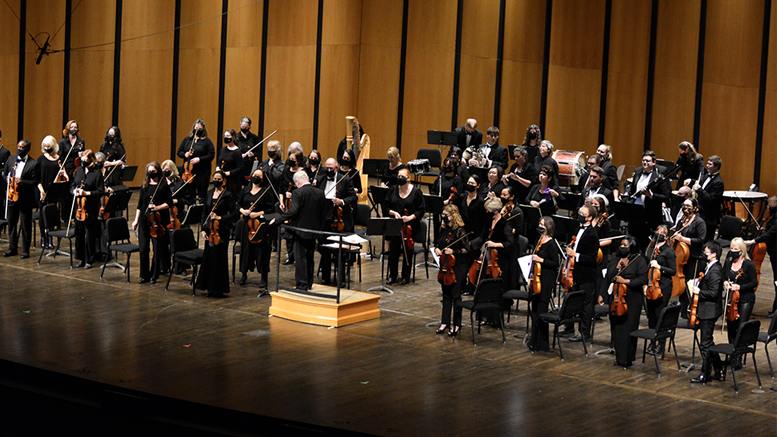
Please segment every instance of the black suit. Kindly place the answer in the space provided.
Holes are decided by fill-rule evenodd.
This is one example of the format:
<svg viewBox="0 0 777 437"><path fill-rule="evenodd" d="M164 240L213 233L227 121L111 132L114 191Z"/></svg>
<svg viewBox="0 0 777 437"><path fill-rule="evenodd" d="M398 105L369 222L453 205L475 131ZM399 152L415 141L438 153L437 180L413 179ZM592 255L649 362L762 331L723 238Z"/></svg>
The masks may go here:
<svg viewBox="0 0 777 437"><path fill-rule="evenodd" d="M699 287L699 299L697 311L697 317L699 321L700 339L700 349L703 360L702 370L702 374L709 374L711 364L717 370L721 365L719 356L717 354L711 355L708 350L714 345L714 340L713 335L716 321L722 313L722 292L721 294L723 280L722 267L719 262L715 262L707 271L704 277L700 282Z"/></svg>
<svg viewBox="0 0 777 437"><path fill-rule="evenodd" d="M591 197L597 194L602 195L606 198L608 202L607 209L608 212L612 212L614 197L613 191L601 185L598 189L596 188L589 187L582 190L580 199L577 206L577 210L584 205L586 199ZM597 192L593 194L590 192L595 189Z"/></svg>
<svg viewBox="0 0 777 437"><path fill-rule="evenodd" d="M580 327L581 334L586 338L590 338L590 328L593 317L593 311L595 288L596 281L600 271L597 262L597 258L599 247L599 238L596 228L592 226L588 226L581 235L575 251L578 255L575 262L574 273L574 290L585 290L586 296L583 317Z"/></svg>
<svg viewBox="0 0 777 437"><path fill-rule="evenodd" d="M630 228L629 233L635 237L639 243L642 250L647 247L650 231L663 222L662 209L662 203L669 203L669 197L671 193L671 188L667 179L651 187L652 197L644 196L644 220L635 220L632 217L629 223ZM629 195L636 193L639 180L646 176L641 167L635 170L632 179L632 184L628 192ZM651 183L661 176L659 171L655 168L649 175ZM638 194L635 199L641 197Z"/></svg>
<svg viewBox="0 0 777 437"><path fill-rule="evenodd" d="M696 191L698 198L701 216L704 220L707 227L706 232L706 239L710 240L714 239L715 231L720 220L722 199L723 199L724 183L719 173L709 176L706 172L702 177L699 183L701 187ZM706 188L700 188L704 186L707 182Z"/></svg>
<svg viewBox="0 0 777 437"><path fill-rule="evenodd" d="M462 151L466 150L467 146L467 136L468 134L464 126L462 126L455 129L454 131L457 135L458 147L460 147ZM471 146L476 146L483 143L483 133L476 129L472 132L469 144Z"/></svg>
<svg viewBox="0 0 777 437"><path fill-rule="evenodd" d="M307 183L292 192L290 209L279 216L281 220L291 220L291 226L318 231L322 230L323 224L323 212L326 205L326 201L323 191L311 184ZM294 231L297 237L294 247L295 269L295 280L297 289L308 290L312 284L313 279L315 244L315 234L308 233L303 231Z"/></svg>
<svg viewBox="0 0 777 437"><path fill-rule="evenodd" d="M507 149L503 146L497 143L492 146L489 154L487 158L491 161L491 166L498 164L502 169L503 174L508 168L509 162L509 153Z"/></svg>
<svg viewBox="0 0 777 437"><path fill-rule="evenodd" d="M18 222L21 217L22 225L22 255L29 255L32 238L32 208L37 204L36 191L36 187L40 181L39 162L26 155L25 163L20 176L21 182L17 185L18 195L18 201L14 202L8 201L8 214L7 218L9 229L9 251L18 251ZM12 178L15 176L14 166L16 165L18 157L15 156L6 160L4 174Z"/></svg>
<svg viewBox="0 0 777 437"><path fill-rule="evenodd" d="M609 161L605 161L601 166L604 172L604 180L608 182L609 186L607 187L613 190L613 191L619 189L619 184L617 172L617 168Z"/></svg>
<svg viewBox="0 0 777 437"><path fill-rule="evenodd" d="M353 209L357 203L357 196L351 179L341 172L337 172L333 180L335 183L334 188L330 188L335 197L343 201L342 210L342 216L343 228L341 232L345 234L352 234L354 229ZM334 252L331 248L319 247L321 253L322 283L329 283L331 276L331 267ZM338 232L334 224L335 212L335 207L333 201L327 198L324 203L323 218L323 225L325 231ZM327 197L327 176L322 173L316 180L316 188L320 189L323 194ZM338 280L343 283L345 261L340 264L343 268L338 271ZM326 241L326 243L332 243L332 241Z"/></svg>

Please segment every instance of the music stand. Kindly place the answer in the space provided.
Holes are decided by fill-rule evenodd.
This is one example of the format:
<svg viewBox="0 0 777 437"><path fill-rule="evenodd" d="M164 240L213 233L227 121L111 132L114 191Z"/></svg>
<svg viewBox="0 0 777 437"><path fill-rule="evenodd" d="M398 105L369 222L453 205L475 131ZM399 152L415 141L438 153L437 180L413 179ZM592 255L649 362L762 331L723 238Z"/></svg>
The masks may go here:
<svg viewBox="0 0 777 437"><path fill-rule="evenodd" d="M378 186L369 186L368 189L368 197L372 204L372 208L371 211L374 210L378 216L382 216L381 212L378 208L378 205L382 205L385 200L389 190L389 188L382 187Z"/></svg>
<svg viewBox="0 0 777 437"><path fill-rule="evenodd" d="M575 219L558 215L553 215L552 217L556 226L556 234L557 240L562 234L564 237L562 241L567 243L571 241L572 236L576 236L578 231L580 227L580 223Z"/></svg>
<svg viewBox="0 0 777 437"><path fill-rule="evenodd" d="M487 184L488 182L488 173L489 169L488 168L484 168L472 166L467 166L470 175L477 174L481 181L481 183Z"/></svg>
<svg viewBox="0 0 777 437"><path fill-rule="evenodd" d="M444 199L439 196L427 194L423 194L426 212L431 213L426 219L433 223L433 219L440 216L444 208ZM432 226L427 225L425 238L427 247L430 247L429 241L431 228ZM426 261L421 263L416 264L416 267L428 265L436 268L440 267L435 263Z"/></svg>
<svg viewBox="0 0 777 437"><path fill-rule="evenodd" d="M363 162L362 173L369 176L378 178L382 177L382 170L385 166L388 161L387 159L373 159L365 158Z"/></svg>
<svg viewBox="0 0 777 437"><path fill-rule="evenodd" d="M583 196L582 193L576 193L571 192L567 193L564 193L565 203L563 206L563 208L569 211L569 215L572 216L573 213L577 212L577 205L579 205L580 200Z"/></svg>
<svg viewBox="0 0 777 437"><path fill-rule="evenodd" d="M613 202L613 211L615 216L622 222L629 224L629 233L633 235L631 227L634 225L645 227L647 224L646 216L644 206L626 202Z"/></svg>
<svg viewBox="0 0 777 437"><path fill-rule="evenodd" d="M120 180L123 182L130 181L130 182L135 180L134 179L138 170L138 166L124 166L123 169Z"/></svg>
<svg viewBox="0 0 777 437"><path fill-rule="evenodd" d="M456 132L449 131L445 131L427 130L427 144L431 145L435 145L439 146L441 150L446 146L453 146L457 145L458 141Z"/></svg>
<svg viewBox="0 0 777 437"><path fill-rule="evenodd" d="M132 194L127 188L126 190L115 191L113 195L109 196L108 200L105 206L105 211L110 212L127 210ZM124 272L126 271L126 267L117 262L112 262L105 265L105 267L118 267ZM114 256L114 260L118 260L118 256Z"/></svg>
<svg viewBox="0 0 777 437"><path fill-rule="evenodd" d="M526 229L526 236L529 242L536 241L538 236L536 230L537 225L542 215L539 208L533 207L529 205L519 204L519 206L523 212L524 216L524 221Z"/></svg>
<svg viewBox="0 0 777 437"><path fill-rule="evenodd" d="M366 235L370 236L381 235L381 269L380 286L369 288L366 292L379 291L384 291L393 294L394 291L384 286L384 267L383 269L384 258L382 254L385 250L385 237L400 237L403 224L402 219L388 218L371 218L368 223L366 230Z"/></svg>

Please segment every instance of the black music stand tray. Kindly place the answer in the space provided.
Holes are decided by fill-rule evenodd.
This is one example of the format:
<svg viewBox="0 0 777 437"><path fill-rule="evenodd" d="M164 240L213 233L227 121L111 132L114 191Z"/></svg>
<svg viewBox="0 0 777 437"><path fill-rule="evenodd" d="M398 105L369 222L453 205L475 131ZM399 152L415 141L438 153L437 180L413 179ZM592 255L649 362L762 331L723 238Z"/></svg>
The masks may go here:
<svg viewBox="0 0 777 437"><path fill-rule="evenodd" d="M488 173L489 169L488 168L484 168L472 166L468 166L467 168L469 172L470 175L477 174L480 179L482 184L488 184Z"/></svg>
<svg viewBox="0 0 777 437"><path fill-rule="evenodd" d="M374 210L379 217L382 216L381 212L378 207L378 205L382 205L384 202L389 190L389 188L382 187L378 186L369 186L368 189L368 198L372 204L371 211Z"/></svg>
<svg viewBox="0 0 777 437"><path fill-rule="evenodd" d="M526 228L526 236L530 243L537 240L538 234L537 236L536 228L542 215L539 208L533 207L529 205L519 204L519 208L520 207L524 214L524 221Z"/></svg>
<svg viewBox="0 0 777 437"><path fill-rule="evenodd" d="M368 223L366 230L366 235L370 236L379 235L381 236L381 255L380 259L381 263L381 269L380 286L369 288L366 292L379 291L384 291L393 294L394 291L384 286L384 270L383 266L384 262L383 252L385 251L385 237L396 237L401 236L401 232L403 223L401 219L389 218L371 218Z"/></svg>
<svg viewBox="0 0 777 437"><path fill-rule="evenodd" d="M556 227L556 234L557 240L562 234L564 237L562 241L568 243L570 242L572 237L577 235L580 226L579 222L575 219L558 215L553 215L552 217L555 223Z"/></svg>
<svg viewBox="0 0 777 437"><path fill-rule="evenodd" d="M447 146L453 146L457 145L458 141L456 132L449 131L445 131L427 130L427 143L430 145L438 145L441 149Z"/></svg>
<svg viewBox="0 0 777 437"><path fill-rule="evenodd" d="M123 169L120 180L123 182L132 182L134 179L138 170L138 166L124 166Z"/></svg>
<svg viewBox="0 0 777 437"><path fill-rule="evenodd" d="M108 201L105 206L105 211L111 212L116 211L123 211L127 209L132 195L131 190L125 189L127 190L115 191L113 195L109 196ZM117 262L112 262L105 265L105 267L118 267L124 272L126 271L126 267ZM113 258L118 261L118 255Z"/></svg>
<svg viewBox="0 0 777 437"><path fill-rule="evenodd" d="M425 218L430 223L434 223L433 218L440 215L443 211L444 207L444 199L439 196L427 194L423 194L426 212L431 214ZM427 248L432 246L429 243L432 228L431 224L427 224L425 239ZM427 265L432 267L439 268L439 266L434 262L425 261L421 263L416 264L416 268Z"/></svg>
<svg viewBox="0 0 777 437"><path fill-rule="evenodd" d="M633 223L642 225L646 225L647 223L644 206L620 201L622 202L613 202L613 212L620 222ZM629 229L629 233L631 233L631 229Z"/></svg>

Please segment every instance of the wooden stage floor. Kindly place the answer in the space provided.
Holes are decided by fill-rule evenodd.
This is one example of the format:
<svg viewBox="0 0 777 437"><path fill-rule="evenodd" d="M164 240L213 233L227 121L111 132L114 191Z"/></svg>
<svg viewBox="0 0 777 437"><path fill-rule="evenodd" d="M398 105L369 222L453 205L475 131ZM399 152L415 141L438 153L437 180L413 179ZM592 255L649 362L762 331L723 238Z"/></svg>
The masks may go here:
<svg viewBox="0 0 777 437"><path fill-rule="evenodd" d="M514 334L525 332L525 305L511 319L505 345L494 328L484 328L473 347L468 324L456 340L435 333L440 310L440 291L431 268L429 281L419 268L416 284L394 288L395 293L380 295L381 318L336 329L288 321L268 315L271 298L257 296L258 275L249 276L248 286L234 286L226 299L207 299L202 291L193 297L187 280L175 275L167 292L164 283L137 285L137 255L132 260L133 281L128 285L120 269L109 268L101 281L98 268L70 270L66 257L45 258L40 266L33 259L0 258L0 359L122 389L295 422L378 435L561 435L710 435L714 433L773 436L777 434L777 383L771 378L762 345L756 354L764 390L759 391L751 362L738 374L740 394L734 392L731 379L702 386L689 384L689 374L678 372L672 355L662 362L663 377L657 379L651 357L627 370L612 367L612 355L585 356L580 345L564 341L565 361L560 360L557 353L531 353ZM773 300L773 274L766 260L754 315L767 327L765 315ZM363 291L379 284L380 263L363 259L363 280L353 288ZM679 331L677 342L682 364L691 361L691 332ZM594 351L603 349L610 341L607 321L597 323ZM293 266L281 266L281 285L293 285ZM718 328L715 340L726 341ZM13 375L4 374L2 380L13 380Z"/></svg>

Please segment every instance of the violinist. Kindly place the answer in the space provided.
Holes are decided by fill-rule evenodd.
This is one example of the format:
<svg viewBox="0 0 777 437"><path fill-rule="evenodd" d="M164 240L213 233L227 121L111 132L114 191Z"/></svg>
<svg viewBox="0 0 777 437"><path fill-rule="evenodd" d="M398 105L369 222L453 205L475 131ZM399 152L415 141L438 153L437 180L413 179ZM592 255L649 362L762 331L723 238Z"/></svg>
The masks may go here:
<svg viewBox="0 0 777 437"><path fill-rule="evenodd" d="M339 160L340 167L339 168L339 172L346 174L350 178L353 183L355 192L358 195L363 192L364 187L362 186L361 175L359 170L355 168L356 157L354 151L350 149L345 149Z"/></svg>
<svg viewBox="0 0 777 437"><path fill-rule="evenodd" d="M551 167L546 165L541 168L538 178L539 184L533 185L530 190L525 200L525 204L541 209L543 215L551 216L556 213L558 201L564 201L565 199L561 193L552 188L551 184L555 174Z"/></svg>
<svg viewBox="0 0 777 437"><path fill-rule="evenodd" d="M503 206L500 198L493 197L486 200L484 205L486 212L486 224L479 235L471 241L473 249L479 249L479 257L471 267L469 271L478 270L468 277L470 281L475 286L483 279L500 276L506 278L511 264L511 256L514 243L514 238L512 224L501 213ZM483 315L484 324L494 323L499 314L497 313ZM499 275L487 275L487 269L492 269L498 268ZM508 284L506 280L503 284L506 292ZM491 252L492 248L496 250L496 256ZM480 267L476 267L478 263L482 263ZM478 278L473 281L473 277ZM496 263L493 262L496 257Z"/></svg>
<svg viewBox="0 0 777 437"><path fill-rule="evenodd" d="M271 245L273 238L269 233L258 243L251 242L252 227L248 224L253 220L257 220L254 225L265 223L265 215L275 212L275 198L273 190L266 179L261 169L256 169L251 178L251 184L243 189L237 201L242 225L238 224L243 230L237 237L241 242L240 265L241 278L239 284L244 285L247 281L247 272L255 270L262 276L259 285L259 289L267 289L268 275L270 269Z"/></svg>
<svg viewBox="0 0 777 437"><path fill-rule="evenodd" d="M728 343L734 343L739 326L750 319L755 301L755 289L758 284L757 274L755 265L748 255L745 243L742 238L738 237L730 241L730 250L723 266L724 289L728 288L728 296L727 301L736 306L736 310L732 310L732 317L727 317ZM737 370L742 367L740 362L732 362L732 366ZM724 313L729 309L724 307Z"/></svg>
<svg viewBox="0 0 777 437"><path fill-rule="evenodd" d="M4 257L14 256L18 254L19 231L18 226L21 219L22 248L21 259L27 259L30 255L30 248L32 241L32 210L37 201L35 190L39 183L40 178L39 163L28 155L32 145L28 140L23 139L18 142L15 157L8 158L5 164L4 173L6 177L6 193L3 194L7 203L7 215L6 219L8 223L9 249L4 253Z"/></svg>
<svg viewBox="0 0 777 437"><path fill-rule="evenodd" d="M462 308L455 304L461 300L461 292L466 280L468 261L468 255L471 250L470 242L461 217L455 205L446 205L441 215L443 224L435 249L435 254L440 257L441 269L445 270L441 283L442 291L442 309L441 324L435 332L442 335L447 329L447 335L451 337L457 336L461 329ZM451 326L451 312L453 312L453 323Z"/></svg>
<svg viewBox="0 0 777 437"><path fill-rule="evenodd" d="M324 166L325 171L316 180L315 186L322 191L326 200L322 212L324 223L324 230L337 233L352 234L354 230L353 209L357 203L357 196L351 179L344 173L338 172L337 163L334 158L328 158ZM322 285L331 285L331 270L332 262L338 263L336 255L337 250L318 245L321 256ZM345 288L345 258L340 265L336 280L340 282L340 287ZM332 243L327 241L323 244Z"/></svg>
<svg viewBox="0 0 777 437"><path fill-rule="evenodd" d="M191 191L184 188L185 183L181 178L179 174L178 169L174 161L169 159L164 161L161 166L162 170L162 174L172 194L172 201L169 210L171 224L167 226L171 231L175 231L175 218L179 223L185 219L186 215L186 209L192 200L186 196L191 196ZM162 259L160 271L161 274L169 273L171 265L171 260L168 256ZM181 264L176 267L175 274L185 274L187 267L185 264Z"/></svg>
<svg viewBox="0 0 777 437"><path fill-rule="evenodd" d="M723 313L722 305L723 269L718 261L722 251L720 245L715 241L710 241L704 244L703 252L707 262L703 277L697 286L692 287L691 293L698 295L698 306L697 311L698 327L700 334L700 352L703 360L701 374L697 377L690 380L691 383L699 383L706 384L710 379L721 380L725 375L722 368L722 363L718 354L713 354L708 351L715 344L713 336L716 321ZM711 375L711 370L715 371Z"/></svg>
<svg viewBox="0 0 777 437"><path fill-rule="evenodd" d="M704 161L702 156L698 154L693 144L684 140L678 146L679 157L675 163L680 166L677 173L678 179L676 189L680 190L680 187L689 185L694 181L698 180L704 169Z"/></svg>
<svg viewBox="0 0 777 437"><path fill-rule="evenodd" d="M74 207L76 218L75 236L76 242L76 258L81 262L75 266L90 269L100 253L101 228L99 218L100 201L104 193L104 179L101 171L97 167L97 163L94 153L88 149L82 154L82 165L77 171L71 187L71 193L78 202Z"/></svg>
<svg viewBox="0 0 777 437"><path fill-rule="evenodd" d="M138 241L140 249L139 255L140 259L140 277L139 284L150 283L155 284L164 267L164 260L169 259L170 234L167 229L170 219L170 205L172 205L172 194L159 164L155 161L147 164L145 177L140 189L135 218L132 224L132 229L137 230ZM150 266L149 259L151 246L153 244L154 254Z"/></svg>
<svg viewBox="0 0 777 437"><path fill-rule="evenodd" d="M505 186L501 181L501 176L503 172L502 168L498 166L491 167L488 172L488 181L482 185L480 191L480 197L484 199L494 197L498 197Z"/></svg>
<svg viewBox="0 0 777 437"><path fill-rule="evenodd" d="M766 252L769 256L773 272L777 272L777 221L774 216L777 216L777 196L773 196L768 199L768 204L769 218L762 227L762 232L754 239L745 241L747 246L751 246L755 244L766 243ZM777 283L775 283L775 296L771 310L767 313L767 317L771 318L777 310Z"/></svg>
<svg viewBox="0 0 777 437"><path fill-rule="evenodd" d="M681 242L687 245L690 249L689 259L682 270L687 280L696 278L698 273L704 267L705 261L705 257L702 251L706 233L706 226L703 219L697 215L698 204L696 199L688 199L683 202L682 212L683 216L670 230L672 233L670 239L672 243ZM684 292L679 298L681 305L681 317L687 318L688 296Z"/></svg>
<svg viewBox="0 0 777 437"><path fill-rule="evenodd" d="M264 174L267 179L268 183L272 184L276 191L280 190L281 184L281 179L285 169L282 157L282 146L279 140L271 140L267 142L267 149L268 158L252 168L252 173L257 168L261 168Z"/></svg>
<svg viewBox="0 0 777 437"><path fill-rule="evenodd" d="M458 196L463 193L463 182L455 172L456 164L454 158L447 157L443 164L443 171L433 184L430 190L430 194L440 196L443 200L443 205L455 204ZM434 215L433 221L435 240L439 238L440 219L439 215Z"/></svg>
<svg viewBox="0 0 777 437"><path fill-rule="evenodd" d="M113 126L107 130L104 141L100 147L100 151L104 154L105 158L104 167L106 171L104 174L110 173L110 177L106 181L107 186L113 186L120 185L122 170L121 168L114 170L114 168L123 166L127 161L125 147L121 136L121 132L118 126Z"/></svg>
<svg viewBox="0 0 777 437"><path fill-rule="evenodd" d="M103 176L104 184L104 193L100 200L101 206L98 215L98 220L100 223L101 231L100 251L107 261L111 259L111 254L108 248L109 243L107 231L107 219L115 216L116 211L106 211L105 207L114 190L110 185L108 179L109 174L104 166L106 159L105 153L97 152L94 155L96 161L95 165L95 169L99 171ZM110 179L117 181L111 173Z"/></svg>
<svg viewBox="0 0 777 437"><path fill-rule="evenodd" d="M305 171L302 162L304 156L302 152L298 150L294 150L289 152L281 178L280 188L278 192L282 199L282 203L289 209L291 204L292 192L296 188L293 180L294 174L300 171ZM293 265L295 260L294 241L294 237L292 232L285 232L283 237L286 241L287 253L287 257L282 265Z"/></svg>
<svg viewBox="0 0 777 437"><path fill-rule="evenodd" d="M646 252L645 257L649 260L648 287L651 287L657 276L661 296L655 299L651 299L650 292L646 296L646 311L648 319L649 328L655 329L660 312L667 306L672 294L673 284L673 277L676 273L676 257L674 248L668 244L669 232L667 226L662 224L656 228L653 239ZM647 352L651 354L663 355L665 342L654 346L650 346Z"/></svg>
<svg viewBox="0 0 777 437"><path fill-rule="evenodd" d="M401 161L400 153L398 148L392 146L388 149L387 154L388 163L384 168L380 184L381 187L391 187L396 185L399 171L407 168Z"/></svg>
<svg viewBox="0 0 777 437"><path fill-rule="evenodd" d="M559 186L559 182L558 178L559 170L558 162L552 157L554 146L549 140L544 140L540 142L537 156L536 156L533 164L535 168L542 172L543 167L547 166L553 171L548 173L551 178L549 185L551 189L558 191Z"/></svg>
<svg viewBox="0 0 777 437"><path fill-rule="evenodd" d="M516 198L523 201L528 195L532 185L538 183L538 169L532 163L528 162L528 153L526 147L520 146L514 149L514 156L515 162L512 166L507 174L502 177L503 184L513 187L516 194Z"/></svg>
<svg viewBox="0 0 777 437"><path fill-rule="evenodd" d="M305 172L307 173L311 183L315 185L318 177L322 172L321 154L317 149L313 149L308 156L307 163L308 164L305 168Z"/></svg>
<svg viewBox="0 0 777 437"><path fill-rule="evenodd" d="M207 297L220 298L225 294L230 292L229 283L228 250L231 231L236 214L234 198L225 187L226 177L222 171L216 171L213 175L213 189L209 190L205 199L201 222L201 228L202 238L206 240L202 266L194 288L208 291Z"/></svg>
<svg viewBox="0 0 777 437"><path fill-rule="evenodd" d="M613 284L613 298L619 293L620 286L626 285L625 302L628 308L624 315L618 316L614 312L610 312L610 319L612 335L612 342L615 350L616 360L613 365L625 368L630 367L635 359L637 343L637 337L630 337L630 333L638 329L642 309L643 297L643 286L647 284L648 274L648 264L645 258L641 255L638 243L634 237L628 236L622 239L618 248L608 265L606 280ZM602 304L602 297L600 297L600 304ZM577 266L574 272L577 273Z"/></svg>
<svg viewBox="0 0 777 437"><path fill-rule="evenodd" d="M510 185L501 190L500 196L503 206L501 211L502 217L509 221L514 235L525 235L524 226L524 216L522 210L515 201L516 197L514 189ZM507 271L502 273L504 274L506 290L518 289L520 282L520 268L517 261L519 254L519 244L514 244L508 254L509 266ZM513 240L517 240L516 236Z"/></svg>
<svg viewBox="0 0 777 437"><path fill-rule="evenodd" d="M532 275L539 271L540 292L536 293L530 286L532 325L532 332L527 346L532 351L550 352L548 323L541 320L538 315L548 312L549 303L552 298L552 291L555 285L558 274L560 251L559 246L554 237L555 231L555 224L552 218L544 215L540 220L537 229L539 240L532 256L532 261L535 265L532 271Z"/></svg>
<svg viewBox="0 0 777 437"><path fill-rule="evenodd" d="M54 137L49 135L45 137L41 144L41 150L42 154L37 159L40 171L40 181L38 185L38 189L40 193L39 202L39 211L42 211L44 205L56 203L61 199L46 196L53 183L60 177L64 181L70 180L62 164L62 159L58 153L59 146ZM50 244L46 232L43 219L39 220L41 236L41 247L46 248Z"/></svg>
<svg viewBox="0 0 777 437"><path fill-rule="evenodd" d="M65 169L67 173L72 179L77 169L76 162L76 158L80 159L85 149L85 140L79 136L80 132L77 121L71 120L65 124L63 131L63 137L59 143L59 153L65 161ZM68 202L67 207L71 206Z"/></svg>
<svg viewBox="0 0 777 437"><path fill-rule="evenodd" d="M227 191L236 195L241 191L244 179L243 172L242 152L237 142L238 136L236 132L232 129L227 129L223 135L223 140L224 146L219 151L216 169L223 171L226 176Z"/></svg>
<svg viewBox="0 0 777 437"><path fill-rule="evenodd" d="M571 342L590 341L590 329L594 314L593 308L596 282L598 274L597 261L599 246L599 239L597 231L593 224L597 217L597 210L591 205L585 205L578 210L578 220L580 227L572 245L566 247L566 257L573 259L569 262L574 262L573 275L573 285L571 290L584 290L586 296L580 328L581 333L569 338ZM559 332L569 336L573 331L573 325L565 325L563 332L560 328Z"/></svg>
<svg viewBox="0 0 777 437"><path fill-rule="evenodd" d="M205 197L210 179L211 171L211 163L215 156L215 149L213 144L208 135L205 123L202 119L197 119L193 124L192 128L188 135L181 141L176 155L184 160L184 168L189 167L190 172L194 179L191 183L192 187L191 189L196 192L196 196L201 199Z"/></svg>
<svg viewBox="0 0 777 437"><path fill-rule="evenodd" d="M484 200L479 197L480 179L478 175L472 174L468 179L465 186L465 190L462 196L460 196L457 206L464 222L465 230L473 236L479 235L485 225L486 213L484 206ZM474 284L467 283L464 287L463 294L471 294L474 290ZM478 253L470 251L468 264L474 262Z"/></svg>
<svg viewBox="0 0 777 437"><path fill-rule="evenodd" d="M261 163L263 154L263 145L254 148L261 140L257 135L250 131L252 120L248 117L243 117L240 121L240 131L234 141L240 146L241 152L241 156L243 160L243 170L244 174L251 174L255 163Z"/></svg>
<svg viewBox="0 0 777 437"><path fill-rule="evenodd" d="M388 237L389 245L389 251L388 284L398 283L400 286L408 283L410 278L413 246L409 244L410 240L421 239L425 237L424 233L420 232L420 221L425 213L425 207L423 195L420 189L410 182L410 172L406 167L398 170L396 181L396 185L391 186L385 200L383 208L389 217L401 219L405 227L410 226L410 233L404 238L400 236ZM397 283L399 255L403 254L402 276Z"/></svg>
<svg viewBox="0 0 777 437"><path fill-rule="evenodd" d="M585 200L585 204L593 206L597 213L597 217L593 222L592 226L595 228L600 239L599 244L599 250L601 253L601 261L598 262L597 267L598 274L596 279L595 294L607 298L607 284L602 273L608 267L609 259L610 249L614 240L610 239L602 241L602 239L614 236L610 221L606 218L608 217L607 208L608 202L607 198L600 194L595 194L590 198Z"/></svg>

